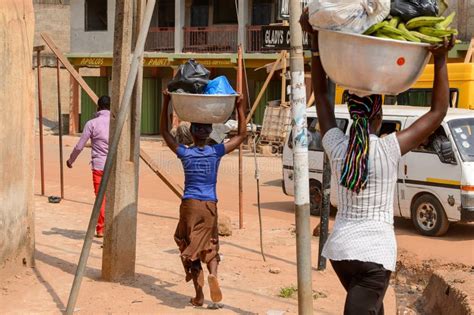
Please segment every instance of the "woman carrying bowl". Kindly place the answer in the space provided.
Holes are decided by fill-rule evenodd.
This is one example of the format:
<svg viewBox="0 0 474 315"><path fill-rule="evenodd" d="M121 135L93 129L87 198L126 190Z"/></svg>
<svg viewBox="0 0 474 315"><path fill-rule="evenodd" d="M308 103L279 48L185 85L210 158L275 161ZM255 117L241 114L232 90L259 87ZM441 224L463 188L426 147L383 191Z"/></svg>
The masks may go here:
<svg viewBox="0 0 474 315"><path fill-rule="evenodd" d="M164 102L161 117L161 133L168 147L175 153L182 163L185 175L185 186L180 209L180 215L174 238L180 251L180 255L186 274L186 281L192 280L197 295L189 301L193 306L202 306L204 302L203 288L204 284L204 275L201 262L206 264L209 272L208 280L212 302L217 303L222 300L222 293L219 286L217 275L219 260L218 221L216 187L218 170L221 158L225 155L235 150L244 140L247 133L244 110L240 96L236 98L236 105L238 116L238 134L224 144L207 145L209 136L212 131L212 124L191 123L190 129L194 144L188 147L178 143L168 130L168 111L170 99L169 91L164 91Z"/></svg>
<svg viewBox="0 0 474 315"><path fill-rule="evenodd" d="M372 95L365 97L350 95L347 103L352 123L349 137L337 127L334 111L327 97L327 79L319 55L318 34L308 22L308 13L306 9L300 19L301 26L312 38L312 79L318 120L320 124L323 146L331 164L332 175L337 178L339 183L337 187L338 209L333 230L323 249L322 255L329 259L341 283L347 291L344 310L344 315L384 314L383 299L389 283L391 272L395 271L396 264L397 248L393 224L393 201L397 178L398 162L402 156L417 146L440 126L449 106L449 88L447 70L447 54L454 44L454 39L429 48L434 57L435 75L431 109L406 129L382 137L378 136L382 122L382 95Z"/></svg>

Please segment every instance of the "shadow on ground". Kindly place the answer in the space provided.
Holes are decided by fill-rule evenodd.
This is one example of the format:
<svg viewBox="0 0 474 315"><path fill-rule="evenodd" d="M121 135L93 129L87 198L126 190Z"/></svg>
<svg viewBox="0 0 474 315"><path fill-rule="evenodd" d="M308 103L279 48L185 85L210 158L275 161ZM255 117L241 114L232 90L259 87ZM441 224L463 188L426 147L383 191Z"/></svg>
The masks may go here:
<svg viewBox="0 0 474 315"><path fill-rule="evenodd" d="M54 235L60 235L67 238L75 240L84 240L85 238L86 232L81 230L75 230L63 229L54 227L47 231L43 231L42 234L47 236ZM97 244L101 244L103 243L94 239L93 243Z"/></svg>
<svg viewBox="0 0 474 315"><path fill-rule="evenodd" d="M176 285L166 281L162 281L152 276L140 273L136 273L136 275L133 279L122 281L121 285L140 289L146 294L156 298L162 304L175 309L183 309L188 306L189 296L188 296L169 290ZM39 261L59 269L70 274L74 275L78 265L62 259L48 254L38 250L35 253L35 258ZM59 296L48 282L43 279L40 273L36 272L35 273L38 279L46 288L60 310L64 310L64 303L60 300ZM87 267L85 271L84 277L97 281L100 281L101 277L101 271L95 268ZM238 314L247 315L255 313L253 313L234 306L226 305L225 309L232 311Z"/></svg>

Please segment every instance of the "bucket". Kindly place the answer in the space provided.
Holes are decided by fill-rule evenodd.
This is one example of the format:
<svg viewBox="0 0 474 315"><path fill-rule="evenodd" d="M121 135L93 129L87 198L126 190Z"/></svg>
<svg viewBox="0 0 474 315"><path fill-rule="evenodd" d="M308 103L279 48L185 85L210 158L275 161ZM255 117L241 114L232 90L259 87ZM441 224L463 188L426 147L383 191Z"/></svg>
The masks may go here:
<svg viewBox="0 0 474 315"><path fill-rule="evenodd" d="M220 123L226 122L234 111L237 94L229 95L196 94L184 93L170 93L173 106L176 113L179 118L184 121L207 124Z"/></svg>
<svg viewBox="0 0 474 315"><path fill-rule="evenodd" d="M328 76L338 85L360 94L379 94L396 95L409 89L417 80L422 73L432 54L426 49L430 45L424 43L406 42L363 35L324 30L319 30L319 46L321 62Z"/></svg>

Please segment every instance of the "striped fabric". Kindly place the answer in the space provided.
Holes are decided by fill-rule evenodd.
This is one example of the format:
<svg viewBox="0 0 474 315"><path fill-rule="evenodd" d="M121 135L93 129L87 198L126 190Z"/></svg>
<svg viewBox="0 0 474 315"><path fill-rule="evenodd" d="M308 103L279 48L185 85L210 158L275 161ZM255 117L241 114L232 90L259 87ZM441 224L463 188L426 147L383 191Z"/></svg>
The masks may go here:
<svg viewBox="0 0 474 315"><path fill-rule="evenodd" d="M397 180L398 162L401 156L399 144L395 133L382 138L370 134L370 139L368 165L368 180L365 189L358 194L341 185L337 185L338 211L334 229L323 250L323 255L329 259L338 260L355 260L375 262L381 264L388 270L394 270L396 262L396 244L393 226L393 212L394 196ZM339 128L333 128L326 133L323 139L323 145L331 163L332 175L339 179L344 168L344 162L349 139Z"/></svg>

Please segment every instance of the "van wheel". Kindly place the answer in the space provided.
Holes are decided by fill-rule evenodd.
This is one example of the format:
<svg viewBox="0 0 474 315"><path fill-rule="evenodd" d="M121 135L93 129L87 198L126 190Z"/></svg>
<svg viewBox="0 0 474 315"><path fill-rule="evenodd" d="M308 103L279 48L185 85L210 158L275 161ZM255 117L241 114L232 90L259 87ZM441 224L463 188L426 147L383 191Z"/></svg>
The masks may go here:
<svg viewBox="0 0 474 315"><path fill-rule="evenodd" d="M412 215L412 222L421 234L427 236L440 236L445 234L449 227L449 222L443 207L436 197L428 194L425 194L417 198L411 209Z"/></svg>
<svg viewBox="0 0 474 315"><path fill-rule="evenodd" d="M310 192L309 191L310 201L310 214L315 216L319 216L321 212L322 190L322 186L320 182L316 180L310 180L309 186Z"/></svg>

